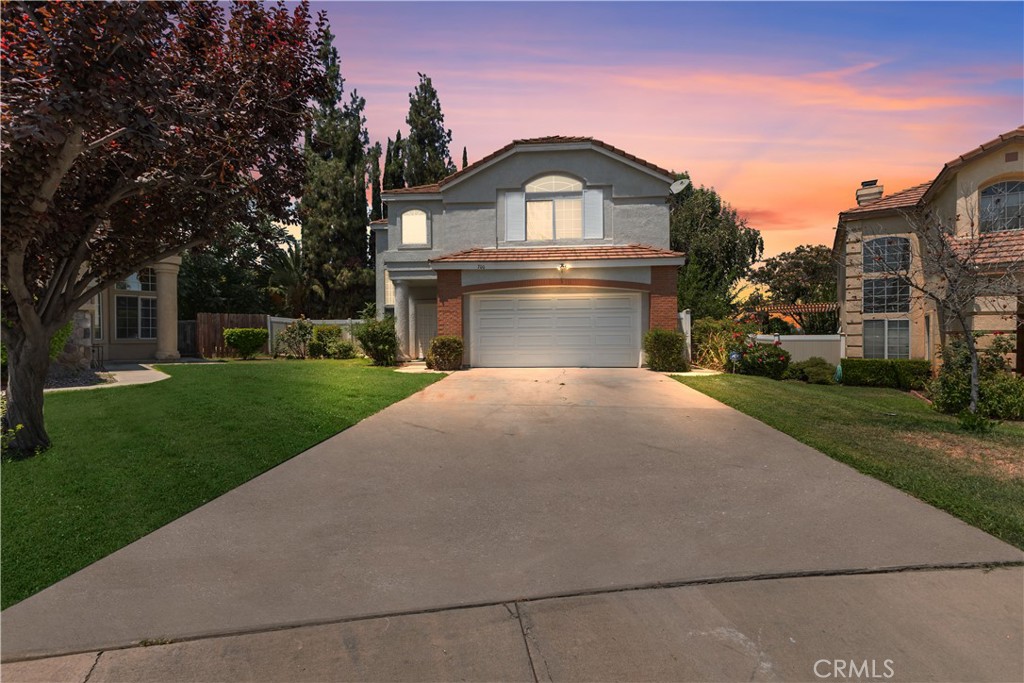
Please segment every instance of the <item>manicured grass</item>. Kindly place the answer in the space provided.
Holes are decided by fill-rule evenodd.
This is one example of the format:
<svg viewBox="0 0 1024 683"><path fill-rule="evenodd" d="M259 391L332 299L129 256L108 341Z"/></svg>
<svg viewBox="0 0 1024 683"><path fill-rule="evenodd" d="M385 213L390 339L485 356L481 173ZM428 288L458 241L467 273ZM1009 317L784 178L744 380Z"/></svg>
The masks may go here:
<svg viewBox="0 0 1024 683"><path fill-rule="evenodd" d="M985 436L960 431L955 418L938 413L921 400L895 390L779 382L763 378L733 375L702 376L677 377L680 382L731 406L860 471L896 487L975 526L1018 547L1024 548L1024 423L1004 423Z"/></svg>
<svg viewBox="0 0 1024 683"><path fill-rule="evenodd" d="M163 366L171 378L154 384L47 394L46 421L54 447L34 459L2 463L2 606L7 607L67 576L437 380L440 375L396 373L390 369L370 367L366 361L279 361Z"/></svg>

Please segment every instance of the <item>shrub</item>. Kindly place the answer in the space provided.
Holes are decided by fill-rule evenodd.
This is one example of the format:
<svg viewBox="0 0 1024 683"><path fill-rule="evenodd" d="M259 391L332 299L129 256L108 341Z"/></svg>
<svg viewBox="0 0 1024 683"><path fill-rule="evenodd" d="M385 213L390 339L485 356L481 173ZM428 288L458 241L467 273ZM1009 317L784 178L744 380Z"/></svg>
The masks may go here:
<svg viewBox="0 0 1024 683"><path fill-rule="evenodd" d="M282 355L293 358L306 358L308 354L308 347L313 335L313 324L303 316L299 318L288 324L275 341L274 356Z"/></svg>
<svg viewBox="0 0 1024 683"><path fill-rule="evenodd" d="M314 339L309 342L307 349L309 357L314 358L326 358L329 354L327 343L316 339Z"/></svg>
<svg viewBox="0 0 1024 683"><path fill-rule="evenodd" d="M768 377L772 379L782 379L789 365L791 358L790 353L782 348L777 342L773 344L760 344L747 342L738 347L734 346L729 352L738 351L739 355L739 362L728 361L730 368L743 374Z"/></svg>
<svg viewBox="0 0 1024 683"><path fill-rule="evenodd" d="M323 324L321 325L314 325L313 330L312 339L316 341L321 341L328 345L342 339L342 328L336 325L331 325Z"/></svg>
<svg viewBox="0 0 1024 683"><path fill-rule="evenodd" d="M654 371L665 372L678 372L688 370L685 354L686 338L684 334L679 332L659 329L652 329L645 334L643 340L643 346L649 368Z"/></svg>
<svg viewBox="0 0 1024 683"><path fill-rule="evenodd" d="M232 349L243 359L253 359L268 340L268 331L263 328L228 328L223 330L224 343Z"/></svg>
<svg viewBox="0 0 1024 683"><path fill-rule="evenodd" d="M728 319L703 318L694 322L691 332L694 362L701 367L717 370L727 369L729 352L738 349L744 342L748 334L756 331L756 324L738 322Z"/></svg>
<svg viewBox="0 0 1024 683"><path fill-rule="evenodd" d="M328 357L341 360L355 358L356 356L356 349L354 344L349 341L340 339L327 345L327 353Z"/></svg>
<svg viewBox="0 0 1024 683"><path fill-rule="evenodd" d="M375 366L392 366L397 363L398 347L398 341L394 318L389 316L379 320L369 320L356 328L355 335L365 353L372 361Z"/></svg>
<svg viewBox="0 0 1024 683"><path fill-rule="evenodd" d="M814 384L830 385L835 383L834 379L836 367L823 358L819 357L813 357L807 360L790 364L783 375L782 379L795 379Z"/></svg>
<svg viewBox="0 0 1024 683"><path fill-rule="evenodd" d="M453 371L461 369L464 352L464 342L460 337L443 335L433 338L426 359L427 368L445 371Z"/></svg>
<svg viewBox="0 0 1024 683"><path fill-rule="evenodd" d="M1012 343L1004 336L997 336L989 348L982 350L979 355L979 413L984 416L997 419L1024 420L1024 378L1012 375L1008 370L1004 354L1012 348ZM936 409L947 414L960 414L967 410L970 402L970 359L966 344L961 338L949 343L943 351L943 363L938 376L931 384L930 391ZM961 420L965 429L971 428Z"/></svg>
<svg viewBox="0 0 1024 683"><path fill-rule="evenodd" d="M924 389L931 376L931 363L926 360L894 359L866 359L849 358L841 360L842 372L842 381L844 385L894 388L903 390Z"/></svg>

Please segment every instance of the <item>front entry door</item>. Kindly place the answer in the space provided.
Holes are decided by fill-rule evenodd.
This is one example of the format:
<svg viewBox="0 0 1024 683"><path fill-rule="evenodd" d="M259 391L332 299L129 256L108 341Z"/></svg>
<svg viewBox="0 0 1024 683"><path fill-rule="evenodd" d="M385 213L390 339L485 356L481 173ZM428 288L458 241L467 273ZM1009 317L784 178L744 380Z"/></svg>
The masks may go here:
<svg viewBox="0 0 1024 683"><path fill-rule="evenodd" d="M415 302L415 350L417 358L424 358L429 350L431 342L437 335L437 302Z"/></svg>

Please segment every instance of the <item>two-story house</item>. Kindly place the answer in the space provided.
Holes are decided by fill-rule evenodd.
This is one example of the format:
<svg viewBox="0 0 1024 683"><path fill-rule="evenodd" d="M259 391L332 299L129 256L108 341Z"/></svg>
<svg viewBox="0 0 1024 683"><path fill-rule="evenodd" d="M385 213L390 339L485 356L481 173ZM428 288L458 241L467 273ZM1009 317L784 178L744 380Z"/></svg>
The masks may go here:
<svg viewBox="0 0 1024 683"><path fill-rule="evenodd" d="M971 257L965 260L1000 286L983 296L973 297L971 316L973 331L1016 335L1016 353L1012 362L1018 373L1024 372L1024 139L1024 125L968 151L946 164L933 180L886 196L877 181L865 181L856 193L857 206L840 213L833 250L839 268L838 295L842 331L845 335L848 358L911 358L938 361L946 332L958 332L951 320L943 320L934 301L925 296L920 289L940 290L942 275L933 264L925 262L933 254L939 229L946 245Z"/></svg>
<svg viewBox="0 0 1024 683"><path fill-rule="evenodd" d="M685 256L669 250L669 187L673 180L671 172L591 137L553 137L517 140L436 184L385 191L389 219L372 224L377 256L377 298L379 315L394 314L402 357L423 358L434 335L455 335L465 340L465 364L478 367L529 367L533 366L636 367L642 363L642 335L648 328L677 329L677 271Z"/></svg>

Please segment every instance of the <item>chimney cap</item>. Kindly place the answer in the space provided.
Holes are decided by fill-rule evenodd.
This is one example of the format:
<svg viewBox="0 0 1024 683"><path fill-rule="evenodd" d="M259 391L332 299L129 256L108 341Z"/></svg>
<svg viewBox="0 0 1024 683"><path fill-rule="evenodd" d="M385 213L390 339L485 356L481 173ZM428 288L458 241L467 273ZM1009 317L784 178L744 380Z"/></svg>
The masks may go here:
<svg viewBox="0 0 1024 683"><path fill-rule="evenodd" d="M873 187L877 185L879 179L868 180L862 181L861 186L863 188Z"/></svg>

